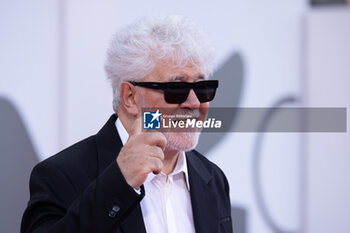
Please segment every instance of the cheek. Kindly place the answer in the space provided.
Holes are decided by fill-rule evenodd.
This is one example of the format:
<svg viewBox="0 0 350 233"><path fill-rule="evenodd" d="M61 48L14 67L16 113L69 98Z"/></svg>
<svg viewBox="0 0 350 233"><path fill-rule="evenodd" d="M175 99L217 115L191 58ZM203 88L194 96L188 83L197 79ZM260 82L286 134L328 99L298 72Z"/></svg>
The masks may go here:
<svg viewBox="0 0 350 233"><path fill-rule="evenodd" d="M205 103L200 103L200 108L204 108L208 109L209 107L209 102L203 102Z"/></svg>
<svg viewBox="0 0 350 233"><path fill-rule="evenodd" d="M201 103L200 105L200 109L201 115L205 118L207 115L208 114L209 102L204 102L206 103Z"/></svg>

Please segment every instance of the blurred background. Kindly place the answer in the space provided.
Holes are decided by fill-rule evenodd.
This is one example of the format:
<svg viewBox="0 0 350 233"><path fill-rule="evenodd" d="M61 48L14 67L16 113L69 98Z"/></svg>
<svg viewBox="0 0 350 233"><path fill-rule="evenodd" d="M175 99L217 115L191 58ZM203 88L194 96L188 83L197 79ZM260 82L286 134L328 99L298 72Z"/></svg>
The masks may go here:
<svg viewBox="0 0 350 233"><path fill-rule="evenodd" d="M97 132L112 113L112 92L106 79L103 68L107 48L112 35L120 28L145 15L159 12L183 14L193 20L197 26L207 32L216 49L216 71L212 77L221 81L219 94L212 106L220 107L350 107L350 2L345 0L285 0L281 1L233 0L202 1L118 0L89 1L75 0L50 0L42 1L0 0L0 214L0 233L19 232L20 220L29 197L28 183L30 171L35 164L74 143ZM235 233L303 232L308 233L350 233L350 136L348 132L342 133L237 133L207 134L202 136L198 149L222 168L229 180L234 229ZM260 121L263 125L273 121L273 115Z"/></svg>

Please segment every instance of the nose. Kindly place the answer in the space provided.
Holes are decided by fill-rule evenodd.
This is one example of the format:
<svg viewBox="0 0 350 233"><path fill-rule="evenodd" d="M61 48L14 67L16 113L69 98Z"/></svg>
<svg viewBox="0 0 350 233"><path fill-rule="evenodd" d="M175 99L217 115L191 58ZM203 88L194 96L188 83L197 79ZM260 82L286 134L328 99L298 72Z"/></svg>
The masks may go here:
<svg viewBox="0 0 350 233"><path fill-rule="evenodd" d="M194 91L191 89L187 98L185 102L183 102L180 106L184 108L190 108L192 109L201 107L200 106L200 102L197 97Z"/></svg>

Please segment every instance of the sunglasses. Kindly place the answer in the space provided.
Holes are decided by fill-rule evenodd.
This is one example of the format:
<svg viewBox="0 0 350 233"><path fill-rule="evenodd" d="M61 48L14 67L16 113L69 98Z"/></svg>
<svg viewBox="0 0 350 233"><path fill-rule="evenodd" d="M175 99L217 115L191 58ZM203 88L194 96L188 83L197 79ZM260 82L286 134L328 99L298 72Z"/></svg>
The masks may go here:
<svg viewBox="0 0 350 233"><path fill-rule="evenodd" d="M207 80L209 81L189 82L138 82L130 81L131 85L137 86L154 89L159 89L164 91L164 95L166 103L179 104L185 102L188 97L190 90L193 89L200 103L212 101L214 99L217 87L218 87L218 80Z"/></svg>

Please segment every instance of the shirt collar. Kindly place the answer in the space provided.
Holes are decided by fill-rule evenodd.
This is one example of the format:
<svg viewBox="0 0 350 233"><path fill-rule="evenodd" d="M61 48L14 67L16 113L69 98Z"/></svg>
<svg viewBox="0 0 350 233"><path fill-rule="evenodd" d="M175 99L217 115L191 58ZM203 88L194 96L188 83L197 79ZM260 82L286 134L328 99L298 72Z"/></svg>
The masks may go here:
<svg viewBox="0 0 350 233"><path fill-rule="evenodd" d="M117 118L116 122L115 120L115 125L117 129L119 135L123 145L125 145L125 144L128 139L129 135L125 128L120 120L120 118Z"/></svg>
<svg viewBox="0 0 350 233"><path fill-rule="evenodd" d="M189 183L188 174L187 164L186 157L185 153L181 151L179 154L175 167L172 173L167 176L172 176L183 172L185 176L186 188L187 186L188 191L190 191L190 187ZM161 174L156 175L153 173L149 173L145 182L146 183L150 182L157 176Z"/></svg>
<svg viewBox="0 0 350 233"><path fill-rule="evenodd" d="M179 154L177 161L177 162L173 171L169 176L171 176L179 173L182 172L185 174L185 179L188 191L190 188L188 176L188 172L186 156L184 152L182 150ZM117 129L119 135L123 145L125 145L125 144L128 139L129 135L124 126L120 120L120 118L117 118L115 125ZM147 178L145 182L150 182L156 175L152 173L149 173Z"/></svg>

